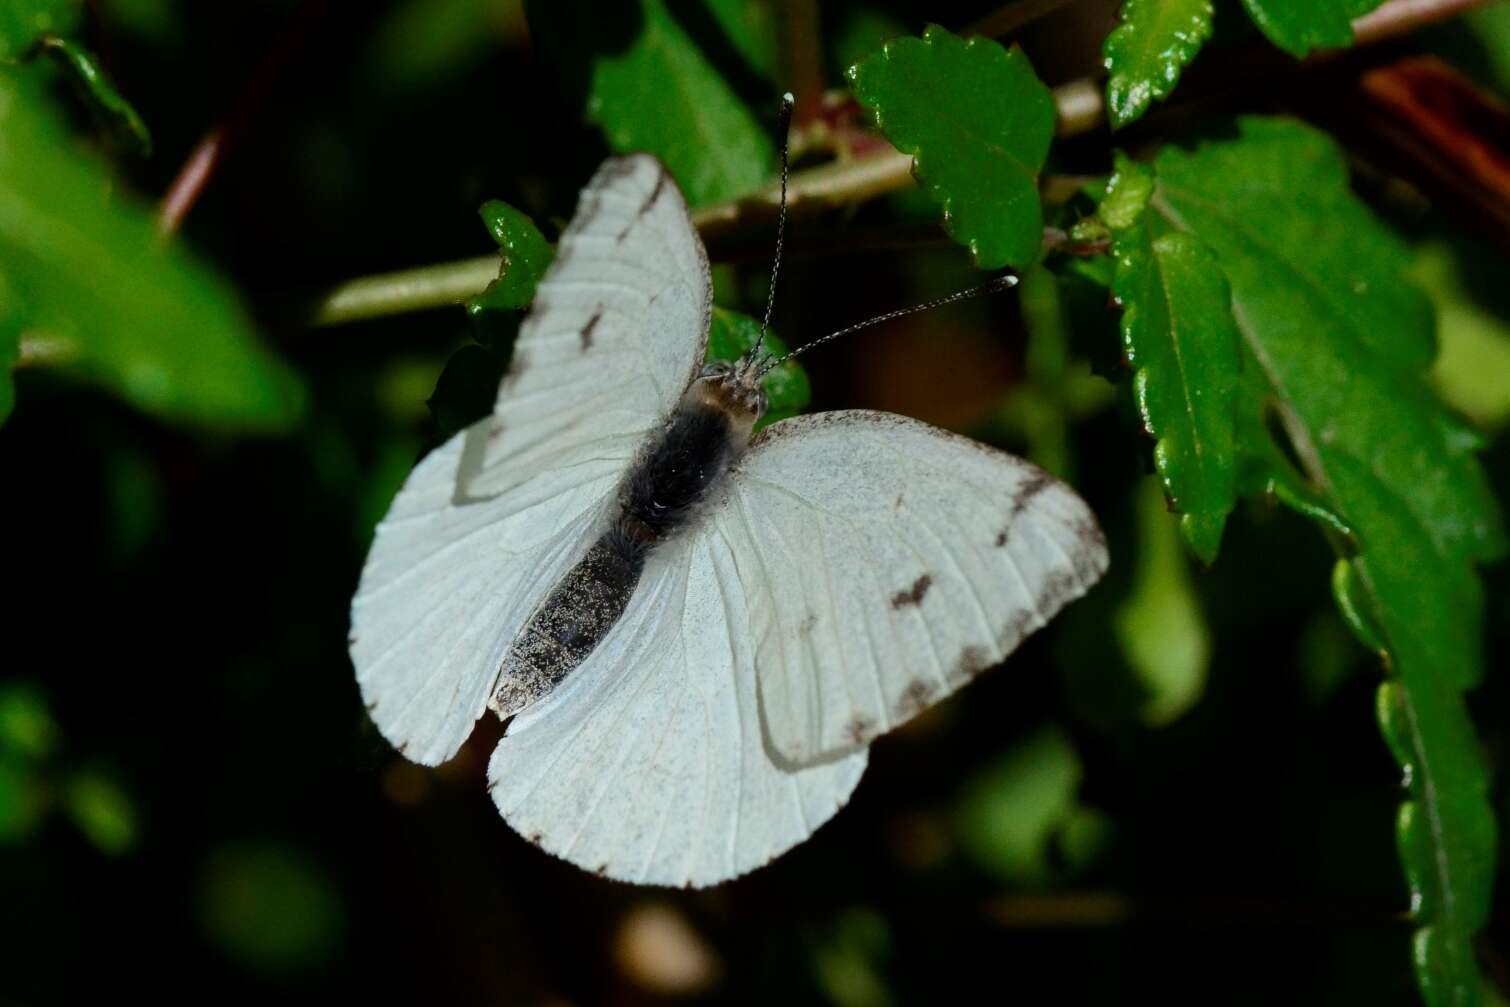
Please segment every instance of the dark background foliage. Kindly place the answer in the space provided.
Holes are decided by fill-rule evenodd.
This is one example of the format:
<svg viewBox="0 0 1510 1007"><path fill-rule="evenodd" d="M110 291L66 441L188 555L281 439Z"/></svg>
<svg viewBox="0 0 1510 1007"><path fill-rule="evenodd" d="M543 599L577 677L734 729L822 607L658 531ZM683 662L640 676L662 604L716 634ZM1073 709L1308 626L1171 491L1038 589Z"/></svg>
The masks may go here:
<svg viewBox="0 0 1510 1007"><path fill-rule="evenodd" d="M347 608L372 529L404 474L437 433L425 403L448 356L476 332L459 307L315 330L295 321L307 293L349 277L489 252L476 207L504 198L554 234L607 145L530 39L518 4L485 0L322 4L117 0L93 4L84 36L153 131L151 157L116 149L60 78L51 83L81 146L105 144L128 190L156 199L205 130L223 119L291 22L307 31L177 237L230 282L303 386L303 413L283 432L249 436L164 422L45 366L18 374L18 407L0 432L1 503L11 587L0 648L0 999L28 1004L139 996L516 1003L648 1002L672 985L657 954L684 968L693 994L739 1002L825 1002L860 1007L980 994L1025 1002L1414 1003L1406 891L1393 841L1401 780L1374 718L1379 662L1354 642L1330 602L1330 556L1315 525L1279 507L1241 502L1211 569L1191 562L1171 536L1129 400L1083 368L1054 379L1028 349L1032 290L942 310L825 347L809 359L815 406L888 408L1058 460L1104 521L1114 562L1106 583L999 668L876 747L851 805L807 843L751 876L707 892L651 892L601 881L536 850L501 823L483 789L483 765L499 728L487 721L454 763L431 772L404 763L366 722L346 653ZM875 230L933 219L914 191L797 228L775 320L789 344L974 281L970 255L948 242L877 248ZM1445 276L1430 281L1440 310L1507 340L1506 237L1491 222L1413 189L1365 141L1349 144L1363 196ZM939 22L962 29L997 5L848 1L821 5L823 74L830 87L872 40ZM1248 80L1133 136L1132 147L1235 111L1287 112L1335 124L1337 76L1293 89L1290 68ZM1097 72L1112 5L1085 3L1031 26L1019 39L1047 84ZM1510 736L1505 675L1510 571L1487 570L1489 676L1470 701L1487 762L1503 768ZM777 82L726 40L700 3L667 5L761 122L773 120ZM1425 32L1396 46L1445 53L1503 90L1507 18ZM1099 290L1068 304L1072 347L1115 358L1115 318ZM758 312L769 234L748 237L756 256L720 273L720 303ZM1053 170L1104 174L1111 166L1106 134L1057 145ZM1504 880L1480 953L1490 975L1510 975ZM1510 491L1510 443L1495 436L1482 460L1501 499ZM1132 656L1138 647L1188 656L1163 680ZM614 18L584 9L583 26L614 46ZM821 256L800 251L820 228L842 235ZM1069 422L1064 444L1044 433L1043 411ZM1502 781L1493 802L1510 819ZM173 352L196 354L193 332Z"/></svg>

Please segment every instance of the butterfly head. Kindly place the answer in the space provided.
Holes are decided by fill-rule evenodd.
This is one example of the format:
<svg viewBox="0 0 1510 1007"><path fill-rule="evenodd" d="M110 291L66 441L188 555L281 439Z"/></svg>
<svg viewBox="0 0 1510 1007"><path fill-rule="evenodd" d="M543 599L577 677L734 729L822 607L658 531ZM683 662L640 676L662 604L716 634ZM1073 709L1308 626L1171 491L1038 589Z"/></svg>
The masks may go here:
<svg viewBox="0 0 1510 1007"><path fill-rule="evenodd" d="M706 364L689 388L688 396L726 414L735 428L744 432L746 436L767 409L767 397L761 383L758 367L750 366L748 361L742 359L736 362L717 361Z"/></svg>

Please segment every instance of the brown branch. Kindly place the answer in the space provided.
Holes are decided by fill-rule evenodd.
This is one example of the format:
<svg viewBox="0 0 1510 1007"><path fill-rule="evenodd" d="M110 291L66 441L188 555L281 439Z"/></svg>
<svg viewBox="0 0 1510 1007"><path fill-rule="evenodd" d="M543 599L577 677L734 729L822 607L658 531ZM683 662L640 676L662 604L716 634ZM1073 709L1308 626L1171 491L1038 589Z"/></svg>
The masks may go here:
<svg viewBox="0 0 1510 1007"><path fill-rule="evenodd" d="M999 897L986 904L987 915L999 926L1015 929L1071 929L1136 925L1221 926L1257 929L1282 928L1327 928L1370 926L1393 928L1409 926L1409 914L1382 900L1353 902L1310 897L1285 898L1239 895L1142 896L1113 892L1073 892L1047 895L1020 895Z"/></svg>
<svg viewBox="0 0 1510 1007"><path fill-rule="evenodd" d="M1483 6L1486 0L1391 0L1353 22L1355 45L1367 45L1409 33L1434 23L1448 19L1478 6Z"/></svg>
<svg viewBox="0 0 1510 1007"><path fill-rule="evenodd" d="M784 88L792 92L796 100L793 122L799 129L821 115L824 87L819 16L816 0L782 0L777 9L781 64Z"/></svg>
<svg viewBox="0 0 1510 1007"><path fill-rule="evenodd" d="M306 0L295 11L238 96L225 118L205 134L188 157L166 192L159 206L157 224L159 233L165 237L176 232L187 214L203 193L214 173L233 145L241 139L278 79L322 19L329 5L329 0Z"/></svg>
<svg viewBox="0 0 1510 1007"><path fill-rule="evenodd" d="M353 280L335 286L316 299L307 316L312 325L331 325L459 303L478 293L497 275L497 255L439 264ZM871 154L795 172L789 188L789 212L794 219L829 209L857 205L912 184L912 158L885 145ZM711 249L727 248L738 236L773 220L779 199L779 188L772 184L747 196L693 211L694 222ZM1384 41L1482 4L1487 0L1390 0L1354 24L1360 45ZM1104 96L1099 82L1086 77L1054 88L1058 137L1078 136L1101 127L1105 118ZM1009 11L1026 18L1030 7L1045 15L1049 0L1026 0L992 16L1005 18Z"/></svg>

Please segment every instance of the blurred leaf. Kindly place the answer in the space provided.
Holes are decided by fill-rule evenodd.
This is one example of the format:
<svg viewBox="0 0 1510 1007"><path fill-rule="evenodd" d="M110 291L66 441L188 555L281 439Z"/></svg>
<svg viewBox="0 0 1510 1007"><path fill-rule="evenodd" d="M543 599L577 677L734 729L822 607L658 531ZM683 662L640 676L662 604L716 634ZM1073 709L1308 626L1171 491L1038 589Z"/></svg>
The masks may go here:
<svg viewBox="0 0 1510 1007"><path fill-rule="evenodd" d="M69 781L66 789L65 804L70 817L94 846L102 852L111 855L120 855L130 851L135 845L138 833L137 818L129 798L113 781L94 773L80 773Z"/></svg>
<svg viewBox="0 0 1510 1007"><path fill-rule="evenodd" d="M23 56L37 38L43 35L70 35L78 31L82 18L82 3L78 0L0 0L0 60L15 60Z"/></svg>
<svg viewBox="0 0 1510 1007"><path fill-rule="evenodd" d="M913 156L918 180L943 211L945 227L954 239L968 246L980 268L1026 267L1037 261L1041 251L1043 219L1037 182L1054 133L1054 100L1019 49L1005 50L995 41L978 37L965 41L934 24L920 38L898 38L848 70L857 99L870 110L883 134L900 150Z"/></svg>
<svg viewBox="0 0 1510 1007"><path fill-rule="evenodd" d="M1335 697L1348 680L1363 673L1365 661L1361 661L1354 637L1335 612L1320 609L1299 640L1299 665L1302 675L1305 698L1309 704L1319 708Z"/></svg>
<svg viewBox="0 0 1510 1007"><path fill-rule="evenodd" d="M602 5L583 0L526 0L526 11L535 44L563 76L570 98L581 105L585 118L601 127L610 147L618 154L644 150L662 159L693 207L732 198L757 189L773 175L776 151L764 128L698 48L662 0L641 0L625 5Z"/></svg>
<svg viewBox="0 0 1510 1007"><path fill-rule="evenodd" d="M805 371L796 360L789 360L772 369L761 381L768 401L768 410L754 429L759 430L765 426L803 411L810 402L810 384ZM754 346L760 332L760 321L740 313L714 307L705 361L735 361ZM767 331L763 344L764 350L777 357L787 353L787 347L774 332Z"/></svg>
<svg viewBox="0 0 1510 1007"><path fill-rule="evenodd" d="M422 453L422 444L415 437L395 437L385 442L376 460L364 466L364 475L353 501L355 521L353 542L364 548L372 542L375 529L387 512Z"/></svg>
<svg viewBox="0 0 1510 1007"><path fill-rule="evenodd" d="M491 413L497 399L500 384L509 364L509 358L482 346L473 344L462 347L449 358L436 383L428 404L433 421L442 439L448 438Z"/></svg>
<svg viewBox="0 0 1510 1007"><path fill-rule="evenodd" d="M1157 727L1167 724L1181 716L1197 702L1203 690L1211 655L1211 640L1173 524L1168 519L1165 501L1156 481L1146 480L1137 495L1138 553L1131 592L1115 614L1114 630L1126 659L1147 694L1141 706L1141 718Z"/></svg>
<svg viewBox="0 0 1510 1007"><path fill-rule="evenodd" d="M1103 217L1113 229L1116 269L1113 290L1122 307L1122 342L1127 361L1134 370L1134 396L1147 431L1157 439L1153 460L1191 548L1207 565L1215 560L1226 519L1235 502L1234 435L1239 339L1234 323L1228 284L1210 250L1192 235L1169 231L1157 216L1143 211L1153 187L1153 172L1121 156L1103 208Z"/></svg>
<svg viewBox="0 0 1510 1007"><path fill-rule="evenodd" d="M37 685L27 682L9 682L0 687L0 751L7 751L31 760L44 759L54 751L59 741L60 732L42 691Z"/></svg>
<svg viewBox="0 0 1510 1007"><path fill-rule="evenodd" d="M1013 884L1039 885L1051 881L1056 873L1052 857L1056 834L1073 819L1078 807L1076 797L1082 775L1079 759L1067 737L1056 728L1047 728L1022 741L992 765L975 776L962 796L957 815L962 850L979 868L998 879Z"/></svg>
<svg viewBox="0 0 1510 1007"><path fill-rule="evenodd" d="M778 57L776 25L772 2L768 0L701 0L702 4L721 29L728 42L754 71L767 80L773 79L778 71Z"/></svg>
<svg viewBox="0 0 1510 1007"><path fill-rule="evenodd" d="M24 328L39 330L70 345L75 355L67 370L105 386L145 410L177 422L236 429L286 429L299 416L302 394L294 375L260 346L227 286L176 244L165 246L154 231L151 212L122 198L106 199L112 182L102 166L77 152L47 112L33 82L0 67L0 263Z"/></svg>
<svg viewBox="0 0 1510 1007"><path fill-rule="evenodd" d="M42 51L52 56L70 71L72 78L80 89L119 134L132 144L137 154L145 158L152 153L152 140L147 127L134 108L119 91L91 51L73 40L54 36L47 36L40 41Z"/></svg>
<svg viewBox="0 0 1510 1007"><path fill-rule="evenodd" d="M1358 629L1384 647L1391 675L1379 698L1381 726L1408 778L1409 798L1401 810L1399 847L1412 895L1417 976L1429 1005L1476 1002L1482 990L1470 939L1487 918L1496 843L1487 778L1461 692L1481 678L1483 598L1472 564L1501 554L1505 543L1497 508L1472 453L1478 441L1441 408L1420 378L1432 355L1430 310L1420 292L1403 281L1409 253L1349 194L1344 157L1327 137L1292 121L1249 118L1238 121L1235 139L1207 142L1187 151L1166 147L1157 160L1158 188L1150 202L1175 228L1195 234L1213 248L1230 278L1235 315L1248 353L1267 379L1286 431L1313 487L1352 528L1356 549L1342 549L1349 568L1338 592Z"/></svg>
<svg viewBox="0 0 1510 1007"><path fill-rule="evenodd" d="M908 34L906 23L889 13L868 7L847 7L843 12L839 28L833 35L832 48L838 67L842 69L848 68L881 49L888 40Z"/></svg>
<svg viewBox="0 0 1510 1007"><path fill-rule="evenodd" d="M100 14L111 32L120 29L162 46L180 42L183 35L183 23L175 0L110 0Z"/></svg>
<svg viewBox="0 0 1510 1007"><path fill-rule="evenodd" d="M857 910L844 912L835 923L833 936L814 949L815 965L820 985L831 1001L839 1007L888 1007L893 1001L878 967L879 960L887 956L890 950L890 935L885 918L874 910Z"/></svg>
<svg viewBox="0 0 1510 1007"><path fill-rule="evenodd" d="M1353 41L1351 21L1380 5L1384 0L1242 0L1250 16L1264 34L1276 45L1299 58L1315 48L1333 48L1349 46Z"/></svg>
<svg viewBox="0 0 1510 1007"><path fill-rule="evenodd" d="M1489 431L1500 429L1510 418L1510 321L1477 302L1463 282L1461 258L1447 243L1433 242L1418 247L1411 275L1429 294L1437 311L1440 350L1430 376L1433 385L1450 405Z"/></svg>
<svg viewBox="0 0 1510 1007"><path fill-rule="evenodd" d="M257 972L275 975L306 971L328 961L343 939L346 920L340 894L322 869L305 854L293 848L269 844L224 847L211 856L203 875L199 900L202 923L210 939L235 961Z"/></svg>
<svg viewBox="0 0 1510 1007"><path fill-rule="evenodd" d="M1510 3L1500 2L1465 11L1456 19L1471 35L1479 40L1484 58L1488 64L1487 74L1492 76L1502 97L1510 97Z"/></svg>
<svg viewBox="0 0 1510 1007"><path fill-rule="evenodd" d="M522 0L407 0L388 9L372 31L365 58L366 72L380 88L394 93L432 86L479 64L510 34L522 34L523 20Z"/></svg>
<svg viewBox="0 0 1510 1007"><path fill-rule="evenodd" d="M13 845L29 837L41 822L46 804L43 786L33 770L22 761L0 752L0 846Z"/></svg>
<svg viewBox="0 0 1510 1007"><path fill-rule="evenodd" d="M1110 74L1106 87L1107 106L1112 128L1121 128L1141 117L1153 102L1165 99L1172 93L1182 72L1211 36L1214 8L1212 0L1124 0L1121 10L1121 25L1108 35L1103 48L1105 65Z"/></svg>
<svg viewBox="0 0 1510 1007"><path fill-rule="evenodd" d="M124 565L136 560L144 550L157 541L163 522L163 492L152 458L135 446L119 445L106 458L104 465L109 505L109 523L108 548L117 563Z"/></svg>
<svg viewBox="0 0 1510 1007"><path fill-rule="evenodd" d="M468 302L467 311L474 316L487 310L519 310L528 306L533 299L536 286L554 257L554 251L529 216L502 201L489 200L478 210L485 224L503 254L499 275L480 295Z"/></svg>
<svg viewBox="0 0 1510 1007"><path fill-rule="evenodd" d="M6 421L15 406L15 389L12 369L19 358L20 320L12 315L13 306L8 285L0 273L0 425Z"/></svg>

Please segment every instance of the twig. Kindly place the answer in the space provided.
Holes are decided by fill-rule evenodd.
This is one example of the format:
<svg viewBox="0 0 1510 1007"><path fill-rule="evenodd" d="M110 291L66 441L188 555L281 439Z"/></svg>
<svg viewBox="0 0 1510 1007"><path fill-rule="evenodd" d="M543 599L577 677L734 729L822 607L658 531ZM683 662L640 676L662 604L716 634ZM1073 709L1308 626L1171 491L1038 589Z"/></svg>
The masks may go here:
<svg viewBox="0 0 1510 1007"><path fill-rule="evenodd" d="M973 23L966 29L965 34L975 34L991 37L1000 37L1017 30L1034 21L1053 13L1078 0L1018 0Z"/></svg>
<svg viewBox="0 0 1510 1007"><path fill-rule="evenodd" d="M190 154L166 192L160 204L157 221L159 233L165 237L174 233L207 186L215 171L233 145L243 134L271 90L274 83L305 42L326 11L328 0L306 0L290 17L284 29L243 88L226 117L203 137Z"/></svg>
<svg viewBox="0 0 1510 1007"><path fill-rule="evenodd" d="M1486 0L1390 0L1373 11L1355 20L1353 26L1356 45L1366 45L1412 32L1433 23L1448 19L1475 7L1483 6Z"/></svg>
<svg viewBox="0 0 1510 1007"><path fill-rule="evenodd" d="M342 283L325 292L318 300L309 315L308 323L313 326L327 326L457 304L482 292L499 274L500 256L495 254L364 277Z"/></svg>
<svg viewBox="0 0 1510 1007"><path fill-rule="evenodd" d="M799 129L820 115L824 90L819 15L816 0L783 0L778 4L777 19L783 86L797 98L793 121Z"/></svg>
<svg viewBox="0 0 1510 1007"><path fill-rule="evenodd" d="M331 288L318 297L308 315L311 325L326 326L454 304L476 295L497 275L498 256L486 256L351 280ZM789 211L794 218L828 209L857 205L912 184L912 157L885 147L873 154L793 173L789 189ZM1359 45L1384 41L1483 4L1487 0L1390 0L1354 24ZM742 198L695 210L692 218L706 242L715 248L745 230L771 219L778 205L779 189L774 184ZM1106 113L1100 83L1085 77L1054 89L1058 136L1069 137L1091 132L1102 125ZM1049 0L1027 0L993 15L1003 17L1021 7L1025 18L1029 6Z"/></svg>
<svg viewBox="0 0 1510 1007"><path fill-rule="evenodd" d="M23 334L19 342L17 359L12 364L13 371L36 366L48 366L69 363L76 359L79 354L78 346L70 340L45 335Z"/></svg>
<svg viewBox="0 0 1510 1007"><path fill-rule="evenodd" d="M1361 926L1402 927L1409 924L1408 914L1383 902L1347 902L1309 897L1287 899L1258 896L1212 896L1196 895L1155 897L1109 892L1074 892L1052 895L1021 895L996 898L987 904L986 912L997 925L1017 929L1041 929L1119 927L1140 924L1214 927L1223 926L1260 929L1301 927L1324 929Z"/></svg>

